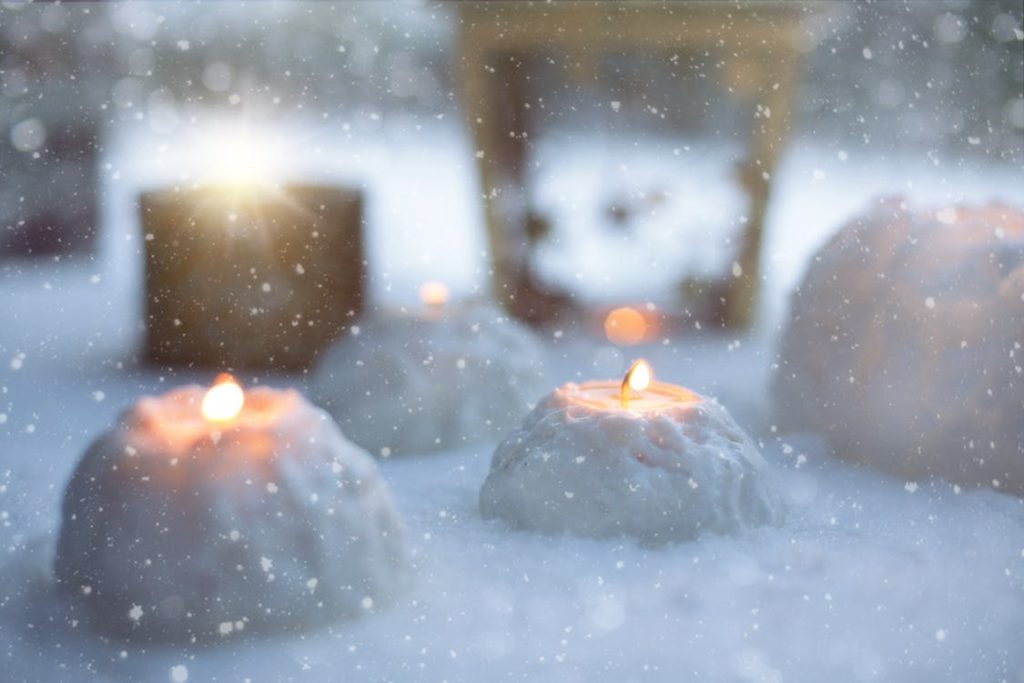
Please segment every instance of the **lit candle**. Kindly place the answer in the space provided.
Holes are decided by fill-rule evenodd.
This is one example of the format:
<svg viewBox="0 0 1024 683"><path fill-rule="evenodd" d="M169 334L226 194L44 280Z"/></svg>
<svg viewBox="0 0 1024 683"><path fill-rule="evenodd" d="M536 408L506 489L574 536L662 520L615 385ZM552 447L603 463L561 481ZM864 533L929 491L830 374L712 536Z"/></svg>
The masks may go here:
<svg viewBox="0 0 1024 683"><path fill-rule="evenodd" d="M479 500L484 517L503 518L514 525L552 533L569 532L590 536L630 535L654 543L690 539L705 531L728 533L781 520L782 505L769 468L751 440L720 404L679 386L653 380L650 365L640 359L631 366L621 381L598 381L564 385L547 396L497 448Z"/></svg>
<svg viewBox="0 0 1024 683"><path fill-rule="evenodd" d="M651 339L656 335L659 328L658 318L651 309L645 312L631 307L620 307L612 310L604 317L603 322L604 333L611 343L621 346L631 346L640 344Z"/></svg>
<svg viewBox="0 0 1024 683"><path fill-rule="evenodd" d="M428 312L429 315L436 317L442 313L448 301L450 295L448 287L443 283L436 281L430 281L423 284L420 289L420 299L424 307Z"/></svg>
<svg viewBox="0 0 1024 683"><path fill-rule="evenodd" d="M55 570L59 582L84 604L84 612L98 628L121 635L176 641L219 639L242 630L270 632L313 626L387 602L405 583L406 559L401 523L389 492L369 455L344 438L333 420L293 390L244 389L228 375L221 375L212 387L182 386L161 396L142 398L87 450L66 489Z"/></svg>
<svg viewBox="0 0 1024 683"><path fill-rule="evenodd" d="M439 282L428 282L420 288L420 306L365 316L325 354L316 372L315 398L331 412L349 437L379 456L442 450L497 438L510 428L514 419L541 395L545 353L535 335L494 306L475 304L450 304L448 287Z"/></svg>

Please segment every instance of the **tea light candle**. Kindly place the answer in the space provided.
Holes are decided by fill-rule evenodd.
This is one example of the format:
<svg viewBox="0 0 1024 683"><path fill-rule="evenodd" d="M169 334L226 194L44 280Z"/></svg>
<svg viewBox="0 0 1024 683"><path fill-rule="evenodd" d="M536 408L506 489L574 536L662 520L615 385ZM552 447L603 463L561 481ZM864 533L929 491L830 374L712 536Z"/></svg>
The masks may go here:
<svg viewBox="0 0 1024 683"><path fill-rule="evenodd" d="M407 560L400 517L371 457L343 437L335 422L296 392L257 388L245 391L228 376L222 376L210 390L191 385L139 400L87 450L66 489L55 570L59 583L84 603L85 613L99 628L120 635L154 640L193 641L221 638L241 630L272 632L310 627L344 615L355 615L392 598L405 582Z"/></svg>
<svg viewBox="0 0 1024 683"><path fill-rule="evenodd" d="M594 537L629 535L654 544L691 539L706 531L726 533L781 521L783 506L768 466L752 442L721 405L684 388L652 379L650 366L642 360L633 364L622 380L566 384L549 394L498 447L480 494L481 511L484 517L504 519L516 526L551 533L567 532Z"/></svg>
<svg viewBox="0 0 1024 683"><path fill-rule="evenodd" d="M447 449L499 437L512 425L512 421L540 397L545 354L534 334L493 306L448 304L448 289L441 283L427 283L420 289L421 306L413 310L392 311L364 318L331 348L320 363L315 382L315 396L336 418L348 437L379 456Z"/></svg>

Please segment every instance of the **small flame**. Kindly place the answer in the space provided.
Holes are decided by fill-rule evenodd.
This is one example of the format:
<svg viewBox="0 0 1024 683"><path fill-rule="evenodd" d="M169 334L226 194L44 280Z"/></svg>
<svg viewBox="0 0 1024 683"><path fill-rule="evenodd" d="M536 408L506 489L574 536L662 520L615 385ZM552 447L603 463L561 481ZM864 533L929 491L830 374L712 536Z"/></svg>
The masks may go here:
<svg viewBox="0 0 1024 683"><path fill-rule="evenodd" d="M211 422L225 422L234 419L241 412L245 398L243 390L230 374L222 373L215 380L213 385L205 394L202 402L201 409L204 418Z"/></svg>
<svg viewBox="0 0 1024 683"><path fill-rule="evenodd" d="M444 283L436 281L430 281L423 284L420 289L419 293L421 300L425 305L435 307L441 307L448 301L449 295L449 289Z"/></svg>
<svg viewBox="0 0 1024 683"><path fill-rule="evenodd" d="M620 403L623 408L627 408L631 391L636 392L640 392L649 386L652 376L650 365L644 359L638 359L630 366L625 375L620 390Z"/></svg>
<svg viewBox="0 0 1024 683"><path fill-rule="evenodd" d="M635 345L641 343L647 338L649 331L649 325L644 315L639 311L630 307L620 307L609 312L604 321L604 330L607 337L612 343L622 346Z"/></svg>

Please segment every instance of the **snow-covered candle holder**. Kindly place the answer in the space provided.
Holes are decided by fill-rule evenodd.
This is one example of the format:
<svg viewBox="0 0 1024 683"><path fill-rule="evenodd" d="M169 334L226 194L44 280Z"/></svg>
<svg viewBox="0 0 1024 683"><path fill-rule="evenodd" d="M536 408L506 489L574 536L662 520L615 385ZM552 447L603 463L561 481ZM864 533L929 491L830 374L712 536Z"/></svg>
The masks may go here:
<svg viewBox="0 0 1024 683"><path fill-rule="evenodd" d="M446 306L446 292L437 285L423 287L424 306L419 311L396 311L366 317L326 353L318 368L314 396L338 421L348 438L381 456L448 449L500 437L543 392L544 353L534 333L490 305Z"/></svg>
<svg viewBox="0 0 1024 683"><path fill-rule="evenodd" d="M755 446L722 405L680 387L660 382L644 385L650 370L641 362L634 365L624 382L592 382L564 385L547 396L497 448L479 498L483 517L504 519L516 526L551 533L567 532L594 537L629 535L654 544L692 539L703 532L734 533L747 528L778 523L784 507L768 466Z"/></svg>
<svg viewBox="0 0 1024 683"><path fill-rule="evenodd" d="M207 391L197 386L181 387L158 397L143 397L88 449L66 489L55 569L58 582L82 603L96 628L122 636L149 640L208 641L239 632L279 632L309 628L343 616L357 615L392 599L407 581L407 559L401 522L390 494L370 456L344 438L332 419L293 391L256 388L243 392L234 382L224 382Z"/></svg>
<svg viewBox="0 0 1024 683"><path fill-rule="evenodd" d="M789 324L782 341L775 383L779 420L787 427L821 432L840 456L909 478L940 476L962 484L988 486L1024 494L1024 212L1004 205L911 212L899 199L883 201L845 227L818 252L793 299Z"/></svg>

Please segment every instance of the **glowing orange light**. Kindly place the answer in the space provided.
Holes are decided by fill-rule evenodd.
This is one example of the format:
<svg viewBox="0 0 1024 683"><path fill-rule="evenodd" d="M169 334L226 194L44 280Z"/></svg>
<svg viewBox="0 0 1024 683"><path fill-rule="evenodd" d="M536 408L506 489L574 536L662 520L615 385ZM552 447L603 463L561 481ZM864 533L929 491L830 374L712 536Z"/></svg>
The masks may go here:
<svg viewBox="0 0 1024 683"><path fill-rule="evenodd" d="M419 293L421 300L425 305L435 307L441 307L449 300L449 288L443 283L435 281L430 281L423 284L420 288Z"/></svg>
<svg viewBox="0 0 1024 683"><path fill-rule="evenodd" d="M221 373L216 379L213 385L205 394L202 402L201 409L204 418L211 422L225 422L234 419L242 410L245 399L244 393L241 387L230 374Z"/></svg>
<svg viewBox="0 0 1024 683"><path fill-rule="evenodd" d="M630 366L625 375L620 388L620 403L623 408L627 408L631 392L639 392L644 390L650 385L652 377L651 369L648 363L642 359L638 359Z"/></svg>
<svg viewBox="0 0 1024 683"><path fill-rule="evenodd" d="M628 307L620 307L609 312L604 321L604 330L608 340L617 345L637 345L646 339L648 334L648 323L644 315L636 309Z"/></svg>

